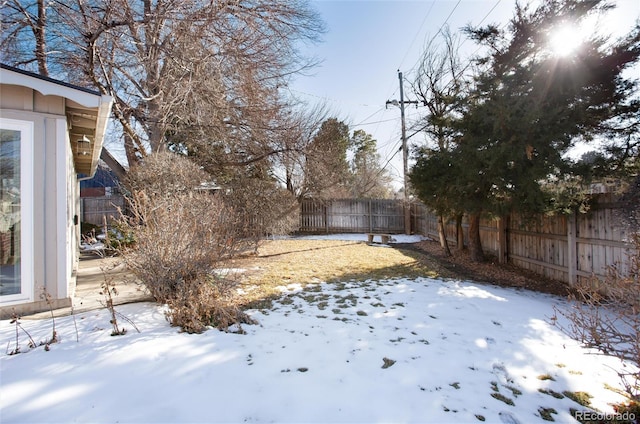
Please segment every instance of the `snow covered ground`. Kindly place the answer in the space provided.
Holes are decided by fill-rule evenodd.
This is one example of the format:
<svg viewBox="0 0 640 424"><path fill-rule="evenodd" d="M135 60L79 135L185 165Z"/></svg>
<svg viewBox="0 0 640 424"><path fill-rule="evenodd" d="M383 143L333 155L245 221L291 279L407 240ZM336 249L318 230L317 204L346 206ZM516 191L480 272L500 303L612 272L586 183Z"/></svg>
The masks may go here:
<svg viewBox="0 0 640 424"><path fill-rule="evenodd" d="M127 305L116 308L135 323L140 333L124 320L119 320L129 333L112 338L108 312L101 310L56 320L60 341L47 352L41 347L29 351L24 333L19 333L23 354L0 356L0 419L1 423L106 422L112 423L269 422L402 422L459 423L488 422L521 423L542 422L543 407L558 422L575 422L569 409L586 409L561 393L583 391L593 396L591 405L604 412L613 412L609 404L623 399L604 385L620 387L615 370L621 364L582 348L548 323L554 305L565 306L564 300L552 296L466 282L423 279L355 282L321 283L303 288L297 285L282 286L283 296L270 310L249 311L260 324L243 326L246 334L226 333L214 330L198 335L182 334L167 324L161 307L148 303ZM51 321L20 321L36 342L51 336ZM11 351L15 346L15 325L0 321L0 339Z"/></svg>

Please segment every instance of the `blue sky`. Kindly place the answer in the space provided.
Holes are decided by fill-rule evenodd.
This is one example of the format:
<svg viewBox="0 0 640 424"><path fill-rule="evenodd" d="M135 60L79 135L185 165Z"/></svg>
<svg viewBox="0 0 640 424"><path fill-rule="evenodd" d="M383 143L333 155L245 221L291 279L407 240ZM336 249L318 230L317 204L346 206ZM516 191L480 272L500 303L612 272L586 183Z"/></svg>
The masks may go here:
<svg viewBox="0 0 640 424"><path fill-rule="evenodd" d="M468 24L506 23L512 14L516 2L512 0L317 0L311 2L328 26L323 43L309 48L308 52L316 56L324 62L307 77L298 77L290 87L294 96L311 103L325 101L338 117L345 120L353 130L362 129L373 135L384 163L394 178L396 187L400 187L402 180L402 155L396 152L400 146L400 111L398 107L385 108L385 101L399 98L398 70L402 71L406 79L411 77L424 47L446 22L453 32ZM640 15L640 2L636 0L614 0L618 7L607 22L604 32L620 33L622 29L630 30ZM406 107L407 123L424 112L424 108ZM477 48L472 41L466 41L462 48L463 54L473 53ZM409 84L405 83L405 99L411 99ZM416 135L409 142L422 143L421 135Z"/></svg>
<svg viewBox="0 0 640 424"><path fill-rule="evenodd" d="M352 130L361 129L374 136L383 162L394 179L394 187L402 187L402 155L398 150L400 146L400 109L394 106L384 107L387 100L399 99L398 70L402 71L406 79L410 79L425 46L446 23L454 33L467 24L475 25L493 23L504 25L513 14L515 0L312 0L311 4L319 13L328 27L322 43L308 47L305 53L315 56L323 62L308 75L297 77L289 87L292 95L310 104L325 102L338 118L347 122ZM610 0L617 5L603 26L602 32L616 34L627 33L640 16L640 0ZM126 164L120 140L108 139L105 146ZM406 107L407 124L425 112L424 108ZM462 45L462 54L476 53L477 46L470 40ZM426 140L419 134L409 139L410 143L421 144ZM405 99L412 99L409 84L405 82ZM640 66L633 70L640 79Z"/></svg>

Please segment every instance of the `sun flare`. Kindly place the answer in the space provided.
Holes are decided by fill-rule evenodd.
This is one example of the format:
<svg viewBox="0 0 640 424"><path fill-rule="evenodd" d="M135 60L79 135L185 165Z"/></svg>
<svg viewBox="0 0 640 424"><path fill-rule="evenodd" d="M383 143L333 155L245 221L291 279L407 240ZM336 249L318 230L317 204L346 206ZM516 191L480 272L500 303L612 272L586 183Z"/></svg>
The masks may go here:
<svg viewBox="0 0 640 424"><path fill-rule="evenodd" d="M555 55L563 57L571 54L578 49L584 40L584 36L579 28L575 26L565 26L560 28L559 28L551 33L549 41L551 50Z"/></svg>

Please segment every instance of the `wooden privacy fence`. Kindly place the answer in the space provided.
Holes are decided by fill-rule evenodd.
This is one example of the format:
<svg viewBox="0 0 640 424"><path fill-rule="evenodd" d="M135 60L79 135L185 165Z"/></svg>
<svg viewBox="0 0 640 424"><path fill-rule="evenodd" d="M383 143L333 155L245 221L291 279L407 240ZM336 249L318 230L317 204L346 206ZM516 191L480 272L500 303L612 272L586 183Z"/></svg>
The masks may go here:
<svg viewBox="0 0 640 424"><path fill-rule="evenodd" d="M381 199L343 199L326 201L303 200L301 207L300 227L299 231L303 233L365 233L369 232L404 233L404 207L402 201Z"/></svg>
<svg viewBox="0 0 640 424"><path fill-rule="evenodd" d="M546 277L573 284L581 279L606 276L610 267L614 265L623 276L629 274L629 256L634 252L633 247L628 241L629 234L623 225L617 211L619 207L610 195L599 195L588 213L582 214L547 216L527 220L514 214L498 219L481 219L480 235L484 252L499 258L498 262L508 262ZM360 233L375 232L395 234L405 233L404 202L400 200L368 200L343 199L323 202L306 200L301 204L300 233ZM424 235L437 240L438 236L436 215L418 201L409 205L411 212L411 233ZM454 246L456 242L455 222L451 221L446 224L445 230L448 241ZM463 229L465 244L468 240L468 223L463 219Z"/></svg>
<svg viewBox="0 0 640 424"><path fill-rule="evenodd" d="M108 224L114 219L119 219L118 207L125 212L126 204L124 196L118 195L111 195L113 196L99 197L84 197L80 199L81 221L100 226L103 226L103 216L106 217Z"/></svg>
<svg viewBox="0 0 640 424"><path fill-rule="evenodd" d="M515 214L498 219L481 219L480 234L483 248L485 252L497 257L499 262L509 262L521 268L530 270L543 276L573 284L580 280L596 277L603 279L609 271L610 267L615 266L621 275L629 275L629 256L635 252L632 245L628 241L628 233L624 226L618 211L619 207L609 195L595 197L597 200L588 213L578 213L525 219ZM417 232L438 240L437 216L420 204L412 204L412 213ZM446 225L445 231L449 242L455 245L456 235L455 222L450 221ZM468 224L463 219L463 228L465 243L468 239Z"/></svg>

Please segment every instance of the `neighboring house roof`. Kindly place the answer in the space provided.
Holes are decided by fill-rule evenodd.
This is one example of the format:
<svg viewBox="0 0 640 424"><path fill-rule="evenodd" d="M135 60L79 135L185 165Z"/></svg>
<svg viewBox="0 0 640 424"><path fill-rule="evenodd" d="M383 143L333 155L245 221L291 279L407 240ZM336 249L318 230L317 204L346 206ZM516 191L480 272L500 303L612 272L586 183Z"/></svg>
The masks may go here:
<svg viewBox="0 0 640 424"><path fill-rule="evenodd" d="M118 187L119 185L118 179L116 175L113 171L103 164L99 164L93 178L85 180L80 181L80 188L83 189L87 188L108 187Z"/></svg>
<svg viewBox="0 0 640 424"><path fill-rule="evenodd" d="M90 177L95 173L102 148L105 133L113 101L112 97L87 88L81 87L9 66L4 64L0 64L0 84L23 86L37 91L43 95L52 95L62 97L68 100L65 110L69 127L69 135L72 146L84 139L89 139L90 148L86 150L74 149L74 161L77 173L84 174Z"/></svg>

